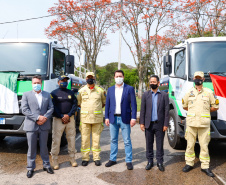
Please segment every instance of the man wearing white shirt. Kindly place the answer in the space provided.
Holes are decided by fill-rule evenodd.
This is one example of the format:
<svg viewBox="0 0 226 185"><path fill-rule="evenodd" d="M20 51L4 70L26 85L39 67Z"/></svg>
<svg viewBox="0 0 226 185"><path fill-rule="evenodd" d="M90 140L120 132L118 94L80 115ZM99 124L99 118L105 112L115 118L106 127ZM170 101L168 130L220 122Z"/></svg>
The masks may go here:
<svg viewBox="0 0 226 185"><path fill-rule="evenodd" d="M126 158L125 159L128 171L133 169L132 160L132 145L130 135L131 131L131 127L133 127L136 123L136 117L137 107L135 93L134 88L124 83L124 72L121 70L117 70L114 77L116 85L109 88L107 94L105 110L105 125L110 126L111 144L111 151L110 158L109 162L105 164L106 168L116 164L117 155L118 151L118 138L119 128L121 128L123 138L124 142Z"/></svg>
<svg viewBox="0 0 226 185"><path fill-rule="evenodd" d="M32 86L33 90L23 93L22 101L21 106L22 112L25 116L24 124L24 128L23 128L26 133L28 145L27 160L27 177L30 178L33 176L36 165L35 162L37 150L37 142L39 137L40 154L43 161L43 170L50 174L54 173L50 165L47 145L48 137L48 132L51 127L51 119L50 119L54 109L52 101L49 93L41 90L42 85L42 81L41 76L34 76L32 79Z"/></svg>

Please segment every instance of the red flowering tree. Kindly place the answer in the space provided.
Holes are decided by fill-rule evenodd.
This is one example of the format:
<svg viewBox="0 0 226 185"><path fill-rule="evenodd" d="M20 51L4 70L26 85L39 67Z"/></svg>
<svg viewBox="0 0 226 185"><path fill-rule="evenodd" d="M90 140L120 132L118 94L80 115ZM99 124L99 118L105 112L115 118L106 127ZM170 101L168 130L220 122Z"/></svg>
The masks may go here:
<svg viewBox="0 0 226 185"><path fill-rule="evenodd" d="M138 97L140 98L142 95L143 86L144 82L144 78L146 74L145 72L149 63L151 59L156 45L151 45L151 36L156 35L164 28L170 25L173 17L173 13L169 9L174 6L174 0L155 0L151 1L147 0L125 0L123 6L123 11L122 15L123 19L123 27L124 29L123 38L130 50L138 70L139 76L139 80ZM127 37L128 32L132 36L132 40ZM119 6L119 12L121 7Z"/></svg>
<svg viewBox="0 0 226 185"><path fill-rule="evenodd" d="M52 20L48 28L46 28L46 33L49 38L55 38L61 41L70 40L69 45L73 44L75 46L80 49L84 50L86 53L87 62L86 67L94 72L96 71L96 62L98 54L100 51L101 47L108 44L107 35L108 30L112 24L111 20L114 13L111 6L112 5L110 0L59 0L59 2L53 7L48 10L51 15L55 15L56 19Z"/></svg>

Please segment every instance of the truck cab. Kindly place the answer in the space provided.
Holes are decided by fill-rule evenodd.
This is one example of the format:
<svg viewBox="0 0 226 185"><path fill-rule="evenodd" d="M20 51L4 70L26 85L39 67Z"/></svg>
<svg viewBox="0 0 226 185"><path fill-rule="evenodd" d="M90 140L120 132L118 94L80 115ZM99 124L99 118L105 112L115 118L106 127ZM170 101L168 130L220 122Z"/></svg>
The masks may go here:
<svg viewBox="0 0 226 185"><path fill-rule="evenodd" d="M0 140L4 139L5 136L16 135L25 135L23 128L24 116L21 112L21 102L22 96L24 92L32 90L32 84L31 80L34 75L41 75L42 80L42 90L49 92L49 93L58 87L58 77L65 74L70 76L68 89L72 89L72 81L77 79L74 75L74 56L70 55L68 49L63 47L56 41L51 41L43 39L15 39L9 40L3 39L5 40L0 40L0 62L1 66L0 70L1 76L9 72L13 72L18 73L17 81L16 94L17 94L19 111L14 113L10 112L1 112L0 115L1 122L0 123ZM81 84L85 83L80 79L79 79ZM4 97L0 96L0 101ZM73 87L77 89L77 86Z"/></svg>
<svg viewBox="0 0 226 185"><path fill-rule="evenodd" d="M169 127L167 132L168 138L169 143L172 148L179 149L185 147L184 137L186 126L186 121L187 111L184 110L182 106L182 99L187 91L194 86L193 78L195 71L203 71L205 75L205 80L202 86L209 88L214 91L213 85L209 74L216 74L226 76L226 37L204 37L202 38L191 38L169 50L167 54L164 56L163 63L164 75L167 75L169 79L169 90L170 110L170 114ZM226 140L226 121L217 119L217 112L211 112L211 139Z"/></svg>

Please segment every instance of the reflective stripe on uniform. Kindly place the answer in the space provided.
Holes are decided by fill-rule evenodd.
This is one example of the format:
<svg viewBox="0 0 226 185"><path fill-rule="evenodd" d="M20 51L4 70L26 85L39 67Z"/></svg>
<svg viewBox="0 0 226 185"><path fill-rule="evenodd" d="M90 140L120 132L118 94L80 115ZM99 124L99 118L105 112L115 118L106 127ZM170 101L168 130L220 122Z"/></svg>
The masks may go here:
<svg viewBox="0 0 226 185"><path fill-rule="evenodd" d="M94 114L101 114L103 112L101 111L94 111Z"/></svg>
<svg viewBox="0 0 226 185"><path fill-rule="evenodd" d="M210 114L201 114L201 117L210 117Z"/></svg>
<svg viewBox="0 0 226 185"><path fill-rule="evenodd" d="M210 160L210 157L207 157L199 156L200 159L205 160Z"/></svg>
<svg viewBox="0 0 226 185"><path fill-rule="evenodd" d="M185 152L185 156L188 157L195 157L195 153L194 153L190 155L186 153Z"/></svg>
<svg viewBox="0 0 226 185"><path fill-rule="evenodd" d="M81 149L81 152L86 152L90 151L90 148L86 149Z"/></svg>
<svg viewBox="0 0 226 185"><path fill-rule="evenodd" d="M95 151L101 151L101 149L93 149L93 148L90 150Z"/></svg>
<svg viewBox="0 0 226 185"><path fill-rule="evenodd" d="M81 111L81 113L89 114L88 113L88 111Z"/></svg>
<svg viewBox="0 0 226 185"><path fill-rule="evenodd" d="M195 113L188 113L187 116L194 117L195 115Z"/></svg>

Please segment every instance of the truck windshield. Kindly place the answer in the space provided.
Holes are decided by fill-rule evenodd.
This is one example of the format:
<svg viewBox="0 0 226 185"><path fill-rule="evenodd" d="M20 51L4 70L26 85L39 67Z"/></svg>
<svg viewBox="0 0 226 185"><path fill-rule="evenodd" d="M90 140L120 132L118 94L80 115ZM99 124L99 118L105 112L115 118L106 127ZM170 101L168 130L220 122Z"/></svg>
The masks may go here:
<svg viewBox="0 0 226 185"><path fill-rule="evenodd" d="M190 71L189 76L192 77L196 71L202 71L207 74L208 72L217 73L225 73L226 71L226 42L220 41L217 41L213 42L203 42L191 43L190 48Z"/></svg>
<svg viewBox="0 0 226 185"><path fill-rule="evenodd" d="M21 71L20 74L25 75L44 75L44 77L47 73L48 61L49 48L49 45L45 43L0 43L0 71Z"/></svg>

